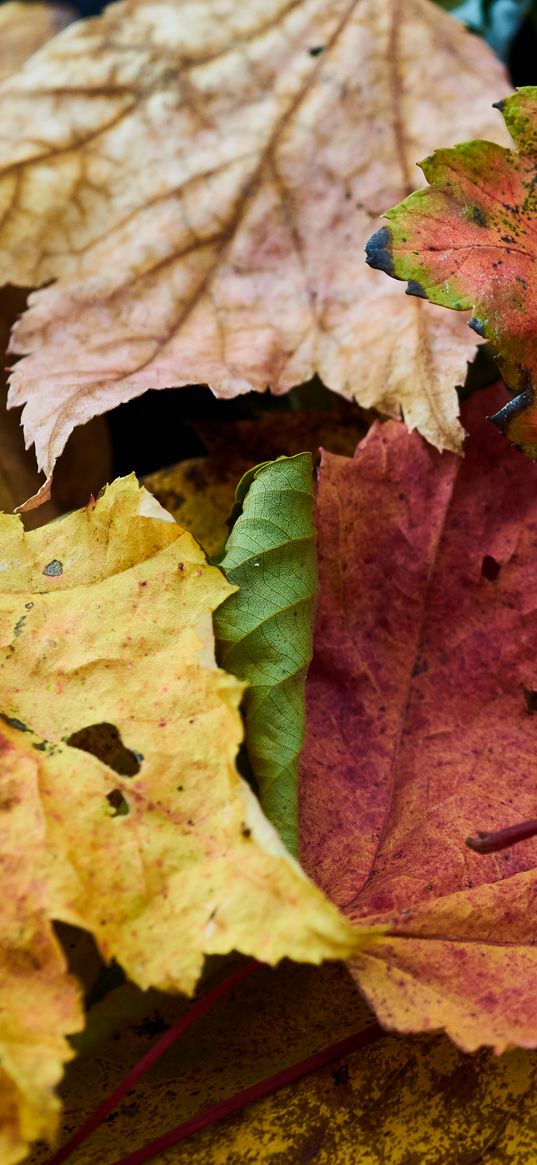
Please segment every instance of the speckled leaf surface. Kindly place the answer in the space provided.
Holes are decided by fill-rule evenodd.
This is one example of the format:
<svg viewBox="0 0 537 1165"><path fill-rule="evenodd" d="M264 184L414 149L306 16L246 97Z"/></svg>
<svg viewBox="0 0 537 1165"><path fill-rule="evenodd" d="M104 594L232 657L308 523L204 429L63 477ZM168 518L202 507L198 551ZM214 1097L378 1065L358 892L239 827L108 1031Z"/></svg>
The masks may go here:
<svg viewBox="0 0 537 1165"><path fill-rule="evenodd" d="M238 589L215 613L215 629L219 659L223 667L248 684L244 697L245 741L262 806L292 854L298 851L297 783L298 763L305 730L304 692L306 673L311 659L316 577L312 460L310 452L262 464L246 474L237 487L236 503L240 510L227 541L221 565L227 577Z"/></svg>
<svg viewBox="0 0 537 1165"><path fill-rule="evenodd" d="M461 448L455 385L463 383L476 342L449 318L418 302L401 303L394 288L365 269L362 249L378 215L416 185L415 160L437 144L449 145L475 130L475 109L481 109L479 131L503 139L501 125L488 108L508 84L503 68L484 44L428 0L228 0L216 6L212 0L123 0L93 20L77 22L6 83L0 95L0 278L34 287L57 280L35 295L12 337L12 351L26 356L13 373L10 401L24 407L24 432L48 478L72 427L149 389L205 382L222 398L253 390L281 393L319 373L328 388L408 422L441 448Z"/></svg>
<svg viewBox="0 0 537 1165"><path fill-rule="evenodd" d="M491 343L506 381L515 396L495 419L511 441L533 459L537 459L537 408L534 401L534 387L537 377L537 282L535 272L537 256L537 87L525 87L499 105L517 149L507 149L487 141L471 141L451 149L439 149L421 165L430 187L416 192L386 215L389 222L368 243L369 261L397 278L407 280L409 292L445 307L473 311L472 328Z"/></svg>
<svg viewBox="0 0 537 1165"><path fill-rule="evenodd" d="M382 1023L402 1031L445 1029L461 1048L537 1046L537 869L536 839L484 857L470 851L464 840L477 830L506 826L535 816L535 716L529 712L524 692L537 690L537 620L533 595L537 584L537 471L481 419L484 408L494 411L506 396L500 385L470 398L464 420L471 433L464 460L437 454L399 424L375 425L351 459L327 456L321 469L317 509L320 586L314 657L307 684L308 727L302 762L300 792L302 859L305 867L352 921L388 923L392 929L373 954L355 959L352 970Z"/></svg>
<svg viewBox="0 0 537 1165"><path fill-rule="evenodd" d="M28 1139L53 1134L58 1108L52 1090L70 1053L63 1036L82 1025L78 998L50 924L56 919L90 931L106 961L114 958L137 985L192 993L206 956L238 949L272 964L285 956L310 962L350 953L353 931L288 856L234 765L243 730L238 710L243 684L215 666L212 612L232 590L220 570L208 565L198 545L132 477L116 481L96 503L26 535L19 517L0 517L0 739L1 869L5 894L0 912L0 1027L3 1163L20 1161Z"/></svg>
<svg viewBox="0 0 537 1165"><path fill-rule="evenodd" d="M487 1051L465 1056L444 1036L403 1037L379 1032L377 1040L151 1158L155 1165L291 1165L311 1161L326 1165L452 1165L456 1162L492 1162L496 1165L518 1165L533 1158L536 1133L537 1063L535 1053L517 1049L499 1058ZM73 1165L95 1165L95 1161L111 1163L214 1104L331 1044L368 1029L373 1019L341 967L330 965L315 969L286 965L273 972L263 971L244 984L172 1048L115 1113L73 1157ZM154 1043L157 1034L177 1019L181 1002L152 992L144 1011L144 997L139 997L140 1017L127 1027L121 1025L124 989L96 1009L107 1014L111 1033L107 1041L70 1065L62 1091L64 1099L63 1137L73 1132L93 1106ZM45 1149L33 1153L28 1165L48 1165Z"/></svg>

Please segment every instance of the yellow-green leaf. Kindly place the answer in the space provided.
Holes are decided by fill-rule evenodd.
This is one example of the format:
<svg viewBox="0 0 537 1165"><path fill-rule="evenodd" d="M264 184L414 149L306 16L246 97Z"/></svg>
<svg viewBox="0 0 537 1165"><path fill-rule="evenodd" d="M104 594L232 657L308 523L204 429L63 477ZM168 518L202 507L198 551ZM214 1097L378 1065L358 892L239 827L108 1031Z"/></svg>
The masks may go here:
<svg viewBox="0 0 537 1165"><path fill-rule="evenodd" d="M4 1122L0 1127L3 1165L19 1161L29 1138L54 1134L57 1106L50 1093L69 1051L62 1036L81 1027L80 1009L51 927L54 919L91 931L105 960L116 959L139 986L192 992L206 955L237 949L271 964L284 957L313 962L350 953L355 940L348 925L287 854L234 766L242 729L238 708L243 684L215 667L212 612L231 590L219 569L208 565L198 545L132 477L115 482L95 504L26 535L17 516L0 516L0 772L2 903L0 910L0 1045Z"/></svg>

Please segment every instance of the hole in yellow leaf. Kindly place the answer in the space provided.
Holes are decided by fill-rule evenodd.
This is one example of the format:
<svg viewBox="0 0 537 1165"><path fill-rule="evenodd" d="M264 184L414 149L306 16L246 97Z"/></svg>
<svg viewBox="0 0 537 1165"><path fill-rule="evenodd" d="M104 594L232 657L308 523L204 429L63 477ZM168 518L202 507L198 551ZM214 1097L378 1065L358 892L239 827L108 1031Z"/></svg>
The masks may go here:
<svg viewBox="0 0 537 1165"><path fill-rule="evenodd" d="M140 771L140 762L144 759L141 754L127 748L123 743L118 729L112 723L105 722L87 726L71 734L66 740L67 744L93 755L111 768L121 776L133 776Z"/></svg>
<svg viewBox="0 0 537 1165"><path fill-rule="evenodd" d="M121 790L118 787L107 794L107 801L114 810L113 817L129 815L129 805Z"/></svg>

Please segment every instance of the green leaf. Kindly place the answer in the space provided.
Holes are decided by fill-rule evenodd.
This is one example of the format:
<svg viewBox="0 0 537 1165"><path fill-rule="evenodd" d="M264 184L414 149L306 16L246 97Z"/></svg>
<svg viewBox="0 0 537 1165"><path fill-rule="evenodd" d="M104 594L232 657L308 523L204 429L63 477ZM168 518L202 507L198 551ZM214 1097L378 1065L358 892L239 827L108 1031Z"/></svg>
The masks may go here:
<svg viewBox="0 0 537 1165"><path fill-rule="evenodd" d="M304 453L259 465L242 478L236 493L236 517L220 565L229 580L241 588L219 607L214 615L219 665L249 683L244 700L247 752L264 810L274 824L291 853L298 855L297 774L305 727L305 679L312 652L313 617L316 588L315 535L313 523L313 486L311 453Z"/></svg>

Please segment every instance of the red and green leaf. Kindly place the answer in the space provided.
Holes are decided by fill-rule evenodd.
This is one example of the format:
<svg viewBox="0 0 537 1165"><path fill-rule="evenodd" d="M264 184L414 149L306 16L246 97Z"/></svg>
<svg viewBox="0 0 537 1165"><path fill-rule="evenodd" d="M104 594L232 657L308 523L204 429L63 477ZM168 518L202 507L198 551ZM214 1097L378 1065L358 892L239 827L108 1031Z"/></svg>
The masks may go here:
<svg viewBox="0 0 537 1165"><path fill-rule="evenodd" d="M390 225L377 232L367 245L368 264L408 282L407 293L456 310L473 310L472 328L490 342L506 381L515 396L493 418L510 440L532 458L537 460L537 403L534 396L537 379L537 87L525 87L499 105L517 150L507 149L487 141L468 142L451 149L440 149L421 164L430 188L417 191L386 215Z"/></svg>

